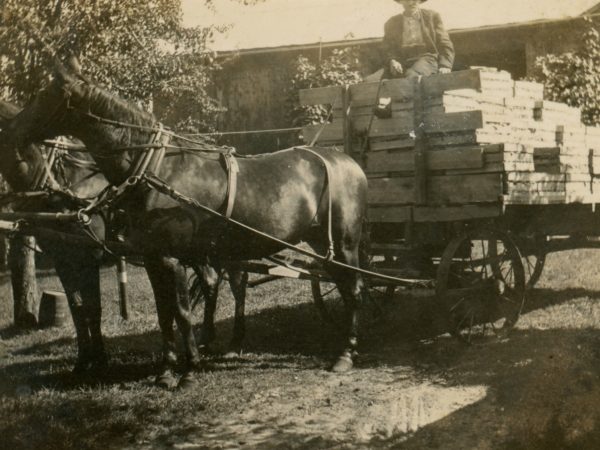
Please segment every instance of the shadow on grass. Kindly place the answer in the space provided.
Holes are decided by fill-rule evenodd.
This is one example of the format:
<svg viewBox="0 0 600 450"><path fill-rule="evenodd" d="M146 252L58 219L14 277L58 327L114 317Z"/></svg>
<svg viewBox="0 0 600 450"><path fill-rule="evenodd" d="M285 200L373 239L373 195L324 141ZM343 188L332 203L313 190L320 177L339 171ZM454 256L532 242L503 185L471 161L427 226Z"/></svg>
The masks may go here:
<svg viewBox="0 0 600 450"><path fill-rule="evenodd" d="M225 350L232 334L233 322L230 318L217 323L216 355L207 357L207 362L215 370L233 370L248 365L259 368L275 368L293 364L301 356L309 366L320 366L327 368L344 344L344 336L337 328L321 319L312 303L303 303L290 306L268 308L246 317L245 353L267 355L258 362L246 357L226 360L220 359L219 352ZM399 355L396 364L419 366L423 342L430 342L446 332L445 321L440 308L434 296L397 295L384 303L382 316L376 320L371 317L367 318L360 334L360 355L357 363L359 368L381 364L385 355L389 351ZM62 338L27 347L12 353L21 356L51 355L33 362L7 364L0 374L0 385L7 386L20 384L24 381L37 388L51 385L59 389L72 389L82 385L69 372L74 363L75 341L69 338ZM114 384L142 379L151 375L160 357L161 342L159 331L106 338L106 346L111 358L109 371L104 374L96 374L91 378L81 380L84 385L91 383ZM533 290L524 308L524 313L564 302L580 297L599 298L600 294L583 289L549 290L551 289ZM0 331L0 336L5 339L20 335L10 328ZM66 356L62 346L70 347L71 356ZM198 333L201 325L196 325Z"/></svg>
<svg viewBox="0 0 600 450"><path fill-rule="evenodd" d="M596 329L560 330L516 330L505 340L491 340L480 346L463 346L449 339L422 346L419 352L421 364L426 366L430 377L437 374L444 379L444 386L487 386L487 394L485 398L422 428L411 434L399 436L381 442L382 447L409 448L474 448L541 449L600 448L600 411L597 406L600 401L600 331ZM380 356L385 364L394 365L403 360L396 355L387 353Z"/></svg>
<svg viewBox="0 0 600 450"><path fill-rule="evenodd" d="M424 448L545 448L600 448L600 338L599 330L516 330L505 340L491 339L479 345L465 346L448 337L440 337L444 330L440 309L434 297L397 296L384 306L384 319L363 328L358 368L387 367L411 367L421 380L443 380L444 387L486 386L486 397L412 433L399 434L369 443L369 447ZM216 374L246 369L325 368L336 354L343 340L341 335L321 321L311 303L304 303L288 307L275 307L262 310L247 317L246 351L262 356L224 360L217 356L208 358ZM44 359L6 364L0 374L1 393L10 398L19 395L15 388L26 383L33 390L49 388L61 394L88 387L102 387L142 381L142 385L150 385L160 350L160 339L158 331L107 338L107 347L111 354L111 367L106 374L94 374L86 379L72 377L68 371L74 359L57 350L61 345L74 346L74 341L64 338L26 348L19 355L29 357L44 355ZM114 437L127 427L130 435L141 428L148 413L140 406L139 418L128 409L119 420L107 421L106 416L119 415L98 398L64 405L66 417L84 417L87 424L75 433L65 425L69 420L57 420L66 429L51 432L54 444L72 440L99 433ZM584 289L549 290L541 289L533 292L525 308L527 312L583 297L598 299L598 294ZM328 447L340 444L282 429L270 430L269 443L298 448ZM27 428L45 430L46 407L57 415L57 405L39 405L39 411L27 416ZM217 323L218 345L224 347L231 333L232 318ZM37 432L26 436L20 427L20 438L27 437L26 444L33 442L48 444ZM102 448L90 441L80 448ZM169 444L169 436L165 434L157 439ZM13 449L27 447L12 440Z"/></svg>

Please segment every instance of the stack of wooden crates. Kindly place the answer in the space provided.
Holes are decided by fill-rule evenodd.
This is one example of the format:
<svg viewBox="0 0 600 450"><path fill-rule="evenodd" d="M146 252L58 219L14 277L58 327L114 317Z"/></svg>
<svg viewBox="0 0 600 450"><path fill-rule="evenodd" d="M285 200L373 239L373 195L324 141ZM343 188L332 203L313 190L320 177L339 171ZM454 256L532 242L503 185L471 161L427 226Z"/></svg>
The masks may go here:
<svg viewBox="0 0 600 450"><path fill-rule="evenodd" d="M600 128L583 126L579 109L543 99L543 84L513 80L508 72L480 68L426 77L420 81L402 79L371 83L303 90L300 94L301 105L332 104L332 121L326 125L311 125L304 128L304 140L323 146L337 146L349 153L361 163L369 179L369 208L371 222L435 222L499 216L507 205L594 203L600 199L600 179L593 176L600 175ZM391 102L391 118L377 118L371 113L380 100Z"/></svg>

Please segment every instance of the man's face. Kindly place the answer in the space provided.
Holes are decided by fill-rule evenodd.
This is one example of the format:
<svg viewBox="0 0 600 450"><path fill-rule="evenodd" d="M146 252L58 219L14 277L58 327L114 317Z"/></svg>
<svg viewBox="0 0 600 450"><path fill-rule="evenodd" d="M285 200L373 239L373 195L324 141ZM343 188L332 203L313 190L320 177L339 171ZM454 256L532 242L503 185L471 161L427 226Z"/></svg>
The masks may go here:
<svg viewBox="0 0 600 450"><path fill-rule="evenodd" d="M402 5L407 12L413 12L417 9L418 9L420 2L420 0L394 0L398 3Z"/></svg>

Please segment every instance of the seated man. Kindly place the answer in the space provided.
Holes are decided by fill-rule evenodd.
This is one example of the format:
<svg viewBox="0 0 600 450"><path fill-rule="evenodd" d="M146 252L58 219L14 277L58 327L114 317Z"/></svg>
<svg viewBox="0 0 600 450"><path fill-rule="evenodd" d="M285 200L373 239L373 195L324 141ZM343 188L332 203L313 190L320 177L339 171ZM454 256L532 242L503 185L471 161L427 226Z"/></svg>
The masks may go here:
<svg viewBox="0 0 600 450"><path fill-rule="evenodd" d="M445 29L439 14L435 11L419 8L419 4L427 0L393 0L404 6L404 12L393 17L386 22L384 29L383 48L385 60L383 78L390 78L427 76L438 73L450 73L454 60L454 47Z"/></svg>

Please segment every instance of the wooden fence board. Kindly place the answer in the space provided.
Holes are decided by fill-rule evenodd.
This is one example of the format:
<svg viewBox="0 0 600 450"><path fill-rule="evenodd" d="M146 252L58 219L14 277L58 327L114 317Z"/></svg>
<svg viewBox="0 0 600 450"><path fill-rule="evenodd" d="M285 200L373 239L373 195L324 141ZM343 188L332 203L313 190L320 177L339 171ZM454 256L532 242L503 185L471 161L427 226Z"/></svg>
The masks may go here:
<svg viewBox="0 0 600 450"><path fill-rule="evenodd" d="M488 218L499 217L502 213L502 207L499 202L494 204L475 205L430 207L414 207L413 212L413 220L416 222L442 222L468 220Z"/></svg>
<svg viewBox="0 0 600 450"><path fill-rule="evenodd" d="M460 176L430 176L427 180L427 205L455 205L486 202L497 202L503 194L502 174L492 173L490 174L474 174L468 177ZM369 184L369 191L368 196L369 204L409 204L413 202L414 190L414 177L397 177L395 178L386 178L370 179Z"/></svg>
<svg viewBox="0 0 600 450"><path fill-rule="evenodd" d="M370 223L404 223L412 220L412 206L383 206L385 207L370 206L369 208L368 215Z"/></svg>
<svg viewBox="0 0 600 450"><path fill-rule="evenodd" d="M400 149L408 149L414 147L414 139L409 137L404 139L398 139L387 141L381 141L371 140L369 147L372 152Z"/></svg>

